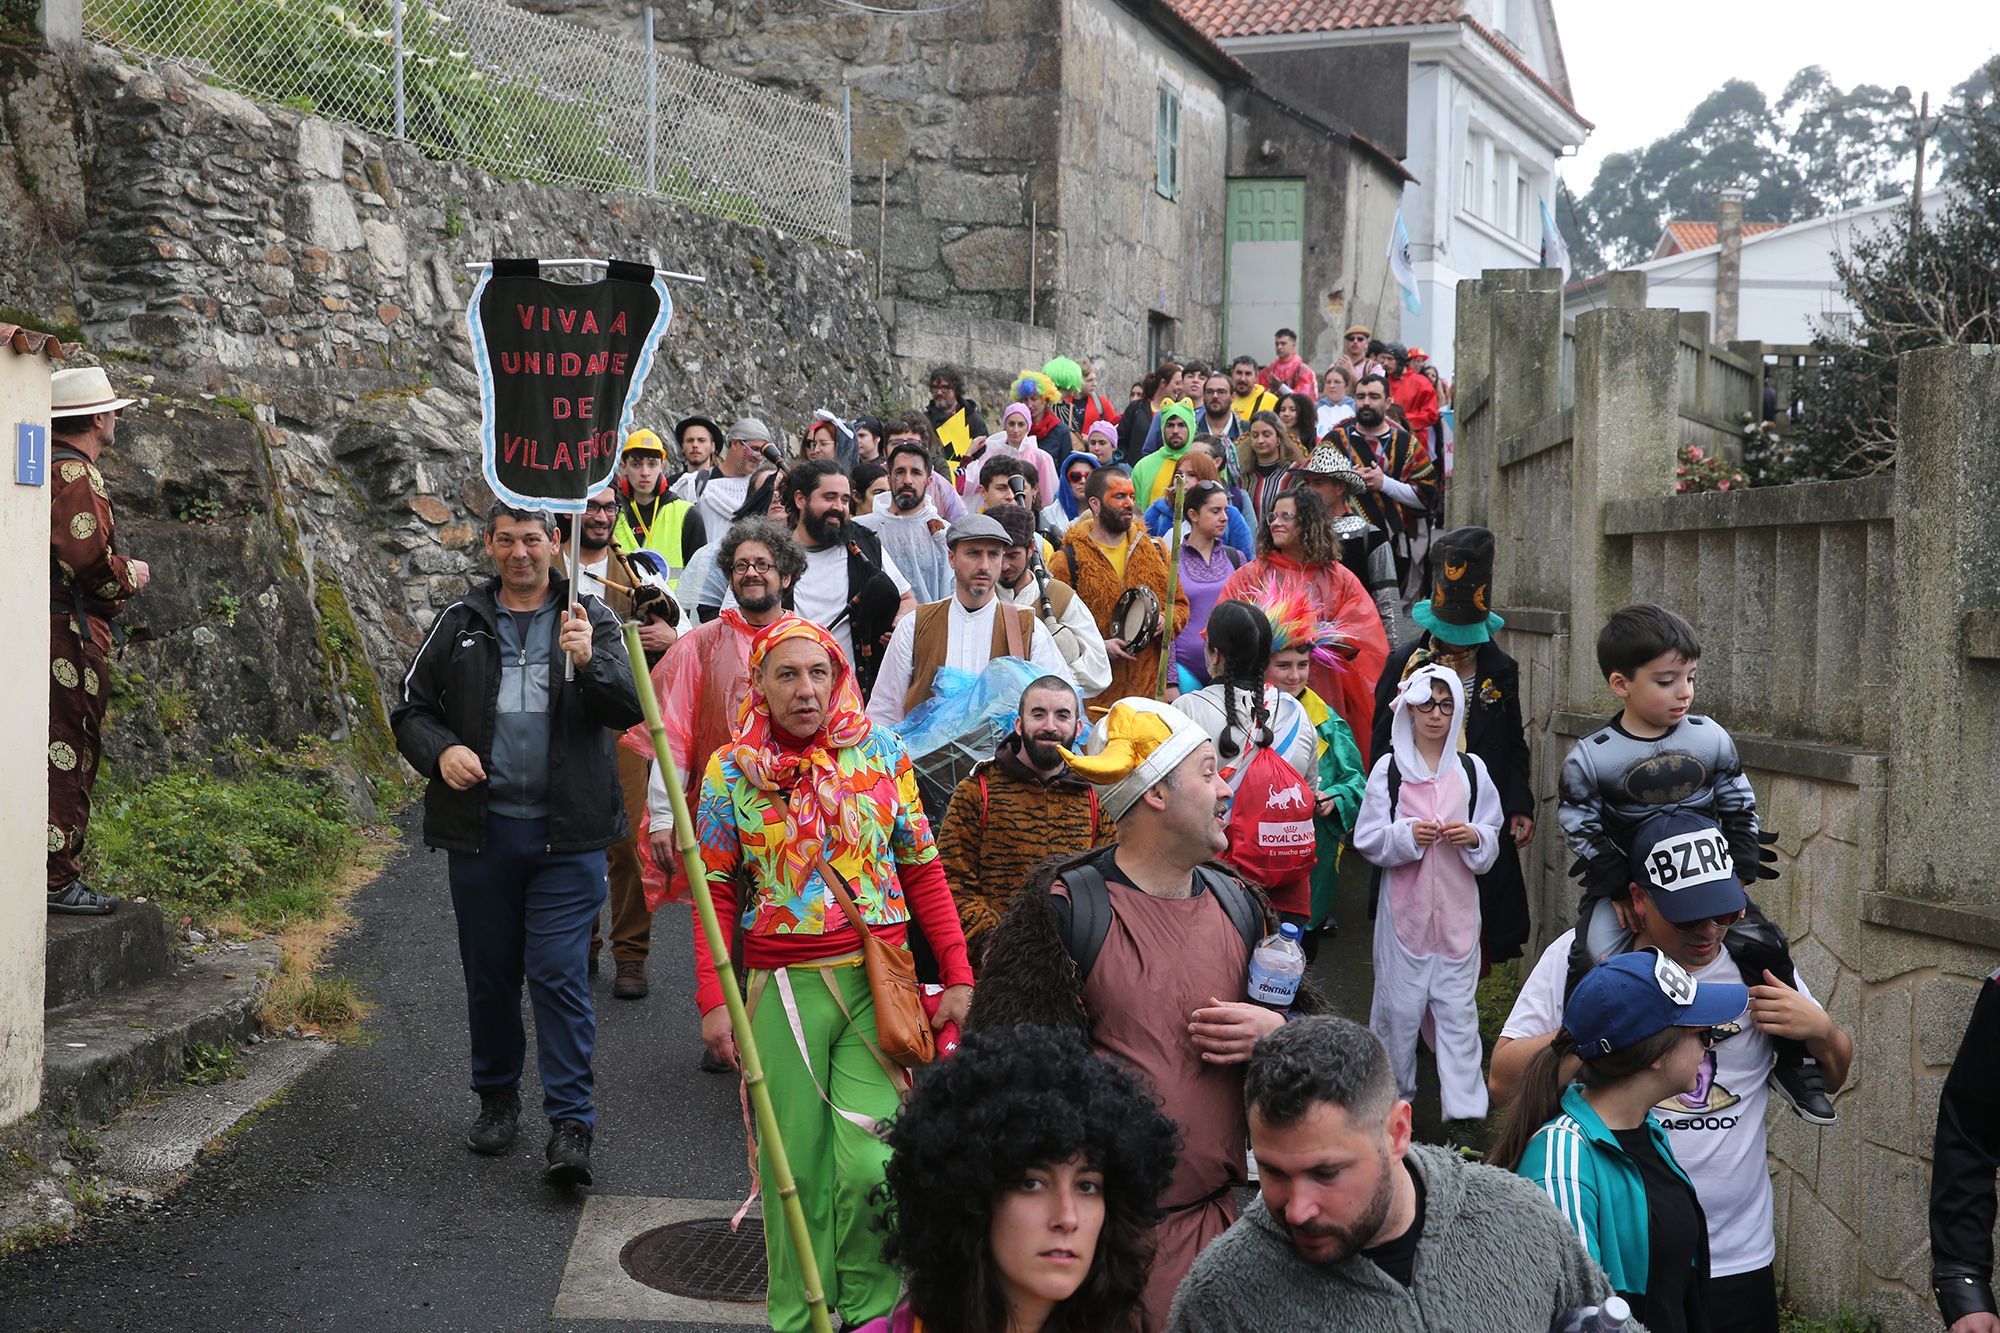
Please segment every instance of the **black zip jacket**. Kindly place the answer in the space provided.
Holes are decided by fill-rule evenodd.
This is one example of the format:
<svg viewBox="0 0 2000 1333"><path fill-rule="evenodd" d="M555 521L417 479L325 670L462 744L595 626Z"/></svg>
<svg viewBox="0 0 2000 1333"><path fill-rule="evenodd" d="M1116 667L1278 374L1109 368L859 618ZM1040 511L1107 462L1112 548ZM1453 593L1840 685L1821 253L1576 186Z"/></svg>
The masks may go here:
<svg viewBox="0 0 2000 1333"><path fill-rule="evenodd" d="M2000 1165L2000 1067L1993 1058L2000 1049L2000 972L1996 972L1980 989L1962 1044L1943 1085L1935 1135L1929 1220L1934 1294L1947 1327L1970 1313L1996 1311L1992 1280L1996 1165Z"/></svg>
<svg viewBox="0 0 2000 1333"><path fill-rule="evenodd" d="M439 756L452 745L465 744L490 768L500 683L498 577L444 609L406 674L402 695L390 718L400 752L429 783L425 798L424 838L428 846L475 853L484 848L488 786L483 782L466 791L453 790L439 775ZM566 655L552 644L550 694L549 850L559 854L606 848L630 835L616 767L617 734L642 718L617 617L596 597L588 594L581 601L592 621L592 659L567 682L560 676ZM551 572L551 595L567 605L568 581ZM562 620L558 615L551 632L559 637Z"/></svg>

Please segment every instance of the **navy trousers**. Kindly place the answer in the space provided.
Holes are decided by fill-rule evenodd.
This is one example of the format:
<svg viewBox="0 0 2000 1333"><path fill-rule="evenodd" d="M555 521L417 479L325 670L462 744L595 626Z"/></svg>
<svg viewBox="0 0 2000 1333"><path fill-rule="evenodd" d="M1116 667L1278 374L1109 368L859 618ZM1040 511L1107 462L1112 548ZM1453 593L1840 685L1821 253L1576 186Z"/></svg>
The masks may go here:
<svg viewBox="0 0 2000 1333"><path fill-rule="evenodd" d="M553 854L546 851L548 821L512 819L489 814L484 853L449 852L449 878L467 994L472 1089L479 1092L503 1091L519 1084L526 1052L520 993L525 978L536 1021L538 1063L546 1117L595 1124L591 1063L595 1032L594 1010L588 982L587 959L591 931L608 893L605 852Z"/></svg>

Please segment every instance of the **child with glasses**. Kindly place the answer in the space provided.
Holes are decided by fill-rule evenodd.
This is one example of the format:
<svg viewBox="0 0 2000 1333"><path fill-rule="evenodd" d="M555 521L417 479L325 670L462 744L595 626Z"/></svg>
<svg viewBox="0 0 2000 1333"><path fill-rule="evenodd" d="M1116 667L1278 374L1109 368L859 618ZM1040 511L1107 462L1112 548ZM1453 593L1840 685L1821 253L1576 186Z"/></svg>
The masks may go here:
<svg viewBox="0 0 2000 1333"><path fill-rule="evenodd" d="M1597 659L1622 712L1575 745L1561 769L1559 821L1583 887L1567 985L1572 989L1597 961L1623 948L1624 925L1616 910L1628 884L1627 864L1634 828L1662 811L1683 811L1714 819L1726 835L1735 872L1746 887L1760 878L1776 878L1769 836L1760 831L1756 799L1733 741L1720 723L1690 712L1701 646L1688 622L1661 606L1635 603L1614 612L1597 638ZM1767 970L1788 988L1798 984L1784 933L1750 902L1742 919L1731 925L1724 943L1747 985L1763 985ZM1780 1038L1770 1084L1802 1119L1831 1126L1837 1119L1822 1069L1799 1041Z"/></svg>
<svg viewBox="0 0 2000 1333"><path fill-rule="evenodd" d="M1477 877L1491 868L1498 853L1504 814L1500 796L1480 757L1459 750L1465 712L1462 682L1456 672L1430 664L1413 672L1395 694L1390 751L1374 762L1352 836L1355 851L1382 870L1373 941L1375 984L1369 1025L1386 1048L1402 1099L1414 1101L1417 1085L1416 1043L1427 1013L1431 1019L1444 1119L1482 1120L1489 1111L1475 994L1479 974L1481 923Z"/></svg>

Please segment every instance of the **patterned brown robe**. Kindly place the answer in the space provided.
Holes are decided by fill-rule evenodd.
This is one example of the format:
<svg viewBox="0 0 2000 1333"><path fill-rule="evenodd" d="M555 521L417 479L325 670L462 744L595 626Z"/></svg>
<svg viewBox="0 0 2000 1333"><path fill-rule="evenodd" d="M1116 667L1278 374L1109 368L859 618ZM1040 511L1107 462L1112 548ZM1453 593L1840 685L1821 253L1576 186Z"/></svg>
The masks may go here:
<svg viewBox="0 0 2000 1333"><path fill-rule="evenodd" d="M114 522L102 475L88 459L58 439L52 452L51 505L51 672L47 888L59 892L80 878L79 861L90 818L92 788L98 767L109 683L108 666L113 642L110 623L136 589L130 560L116 551Z"/></svg>

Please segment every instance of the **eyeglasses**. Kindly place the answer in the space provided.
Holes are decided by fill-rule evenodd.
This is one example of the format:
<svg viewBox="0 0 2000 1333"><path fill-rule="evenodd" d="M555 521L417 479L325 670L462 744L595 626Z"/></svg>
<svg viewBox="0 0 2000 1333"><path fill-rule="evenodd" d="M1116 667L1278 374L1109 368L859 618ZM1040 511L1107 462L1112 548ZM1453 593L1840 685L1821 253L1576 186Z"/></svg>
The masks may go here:
<svg viewBox="0 0 2000 1333"><path fill-rule="evenodd" d="M769 560L738 560L732 566L733 572L738 575L751 574L763 574L771 572L777 569L775 563Z"/></svg>
<svg viewBox="0 0 2000 1333"><path fill-rule="evenodd" d="M949 382L943 381L934 381L929 386L932 391L949 389L953 387Z"/></svg>
<svg viewBox="0 0 2000 1333"><path fill-rule="evenodd" d="M611 514L617 512L618 506L616 502L587 502L585 509L586 514Z"/></svg>
<svg viewBox="0 0 2000 1333"><path fill-rule="evenodd" d="M1455 711L1454 701L1447 699L1441 700L1433 699L1426 701L1413 703L1409 705L1412 710L1420 713L1429 714L1441 711L1448 715Z"/></svg>
<svg viewBox="0 0 2000 1333"><path fill-rule="evenodd" d="M1086 470L1079 470L1067 474L1066 479L1073 484L1087 481L1092 472Z"/></svg>
<svg viewBox="0 0 2000 1333"><path fill-rule="evenodd" d="M1366 343L1369 335L1357 334L1346 335L1345 341Z"/></svg>

